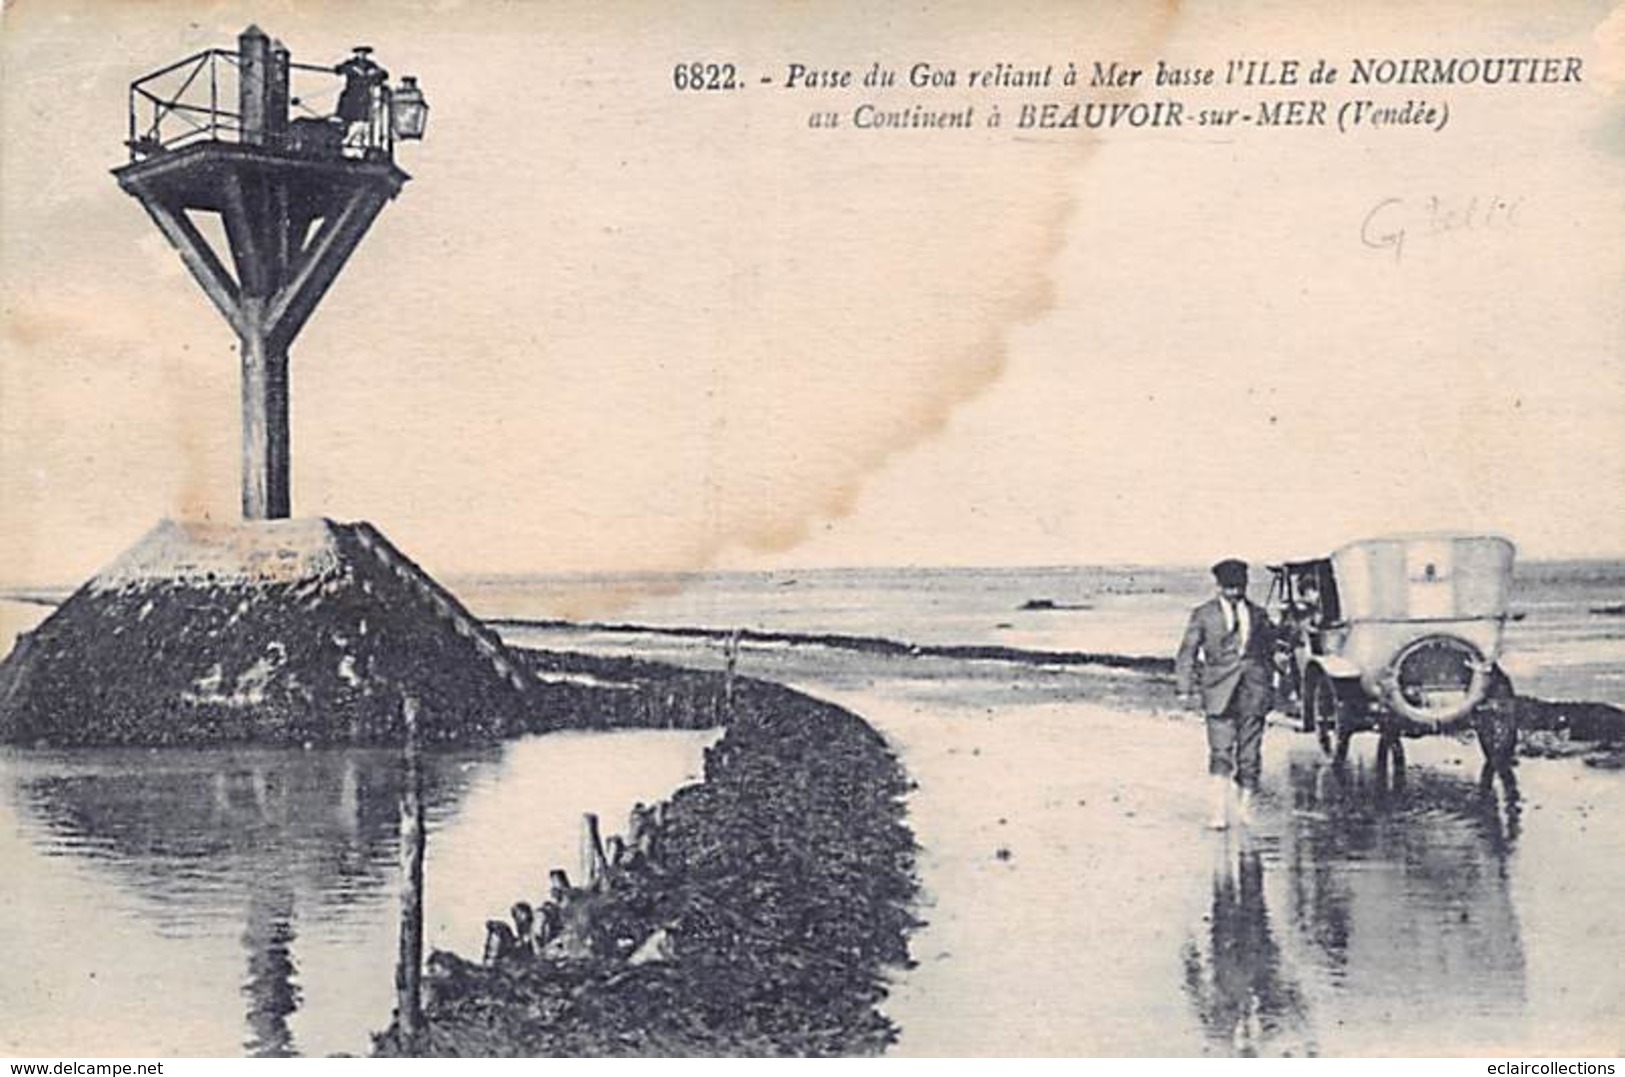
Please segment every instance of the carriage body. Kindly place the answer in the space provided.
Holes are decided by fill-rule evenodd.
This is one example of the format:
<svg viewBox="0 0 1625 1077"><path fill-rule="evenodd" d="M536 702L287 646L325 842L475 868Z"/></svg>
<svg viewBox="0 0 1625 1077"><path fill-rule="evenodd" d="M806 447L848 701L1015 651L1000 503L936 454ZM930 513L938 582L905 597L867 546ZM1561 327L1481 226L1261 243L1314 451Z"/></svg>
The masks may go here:
<svg viewBox="0 0 1625 1077"><path fill-rule="evenodd" d="M1316 732L1341 758L1350 733L1373 727L1396 737L1451 732L1481 723L1487 709L1509 708L1513 689L1499 666L1509 609L1515 548L1506 538L1484 535L1429 535L1361 540L1344 546L1325 558L1272 565L1271 605L1280 617L1290 649L1285 678L1301 705L1304 730Z"/></svg>

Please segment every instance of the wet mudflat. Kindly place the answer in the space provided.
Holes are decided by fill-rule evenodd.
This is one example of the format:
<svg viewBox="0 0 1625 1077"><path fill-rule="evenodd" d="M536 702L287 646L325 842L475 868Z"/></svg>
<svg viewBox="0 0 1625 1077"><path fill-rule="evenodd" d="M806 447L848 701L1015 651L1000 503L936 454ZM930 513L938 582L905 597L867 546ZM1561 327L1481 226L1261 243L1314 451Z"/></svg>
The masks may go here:
<svg viewBox="0 0 1625 1077"><path fill-rule="evenodd" d="M1350 1055L1618 1053L1625 1038L1625 973L1617 959L1625 940L1625 777L1567 760L1525 759L1518 804L1478 795L1476 744L1444 738L1413 741L1403 789L1376 781L1373 738L1359 738L1345 771L1329 768L1311 737L1275 723L1266 736L1263 802L1253 828L1221 834L1205 831L1205 751L1200 724L1161 705L1159 689L1080 671L844 655L821 649L771 648L744 655L740 667L840 704L865 718L893 743L919 787L908 799L924 902L910 949L918 967L898 974L885 1010L901 1029L896 1053L923 1055ZM715 661L703 648L673 646L657 655L695 666Z"/></svg>
<svg viewBox="0 0 1625 1077"><path fill-rule="evenodd" d="M887 1011L901 1027L900 1052L920 1054L1402 1054L1619 1052L1625 1008L1625 929L1616 913L1625 897L1625 782L1570 761L1525 760L1519 808L1477 793L1477 747L1444 740L1413 744L1405 788L1388 790L1376 781L1369 743L1342 774L1325 764L1311 738L1276 726L1266 739L1265 797L1254 826L1224 834L1204 830L1201 729L1192 721L1109 711L1087 704L1044 703L959 714L881 690L830 693L894 738L920 787L910 802L929 925L914 937L915 969L899 978Z"/></svg>

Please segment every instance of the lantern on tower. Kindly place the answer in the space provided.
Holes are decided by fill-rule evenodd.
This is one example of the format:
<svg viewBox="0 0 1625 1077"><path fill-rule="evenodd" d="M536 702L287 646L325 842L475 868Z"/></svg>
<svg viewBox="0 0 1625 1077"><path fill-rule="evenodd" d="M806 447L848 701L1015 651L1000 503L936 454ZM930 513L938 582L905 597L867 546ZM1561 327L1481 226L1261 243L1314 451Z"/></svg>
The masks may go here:
<svg viewBox="0 0 1625 1077"><path fill-rule="evenodd" d="M393 135L401 140L419 140L423 138L428 117L428 105L415 76L403 76L399 87L393 91L391 105Z"/></svg>

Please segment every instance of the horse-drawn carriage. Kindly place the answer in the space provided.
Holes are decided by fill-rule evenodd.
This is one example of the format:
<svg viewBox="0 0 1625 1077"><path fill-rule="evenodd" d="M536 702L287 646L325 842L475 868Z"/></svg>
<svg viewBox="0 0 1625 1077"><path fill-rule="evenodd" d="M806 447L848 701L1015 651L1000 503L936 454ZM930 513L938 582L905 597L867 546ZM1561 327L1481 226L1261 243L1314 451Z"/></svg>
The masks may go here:
<svg viewBox="0 0 1625 1077"><path fill-rule="evenodd" d="M1444 535L1363 540L1349 544L1324 558L1273 565L1269 607L1280 618L1290 655L1283 655L1283 697L1298 702L1303 731L1313 732L1336 765L1345 762L1353 733L1374 728L1379 734L1378 767L1403 767L1402 738L1475 729L1486 760L1481 778L1487 785L1497 773L1511 787L1516 744L1516 711L1512 685L1499 666L1511 588L1514 546L1504 538L1477 535Z"/></svg>

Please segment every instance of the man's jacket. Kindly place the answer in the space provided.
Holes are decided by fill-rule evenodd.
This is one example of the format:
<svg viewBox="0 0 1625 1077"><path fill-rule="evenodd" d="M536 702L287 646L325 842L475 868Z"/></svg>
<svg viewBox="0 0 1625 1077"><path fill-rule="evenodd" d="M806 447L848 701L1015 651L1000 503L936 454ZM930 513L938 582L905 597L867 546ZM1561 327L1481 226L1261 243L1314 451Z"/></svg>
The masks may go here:
<svg viewBox="0 0 1625 1077"><path fill-rule="evenodd" d="M1215 597L1193 609L1176 658L1175 674L1178 690L1182 695L1200 687L1204 712L1209 715L1223 715L1238 691L1237 710L1243 714L1264 714L1271 704L1273 673L1272 660L1276 631L1263 608L1244 599L1251 623L1244 650L1238 646L1238 636L1228 625L1221 598Z"/></svg>

